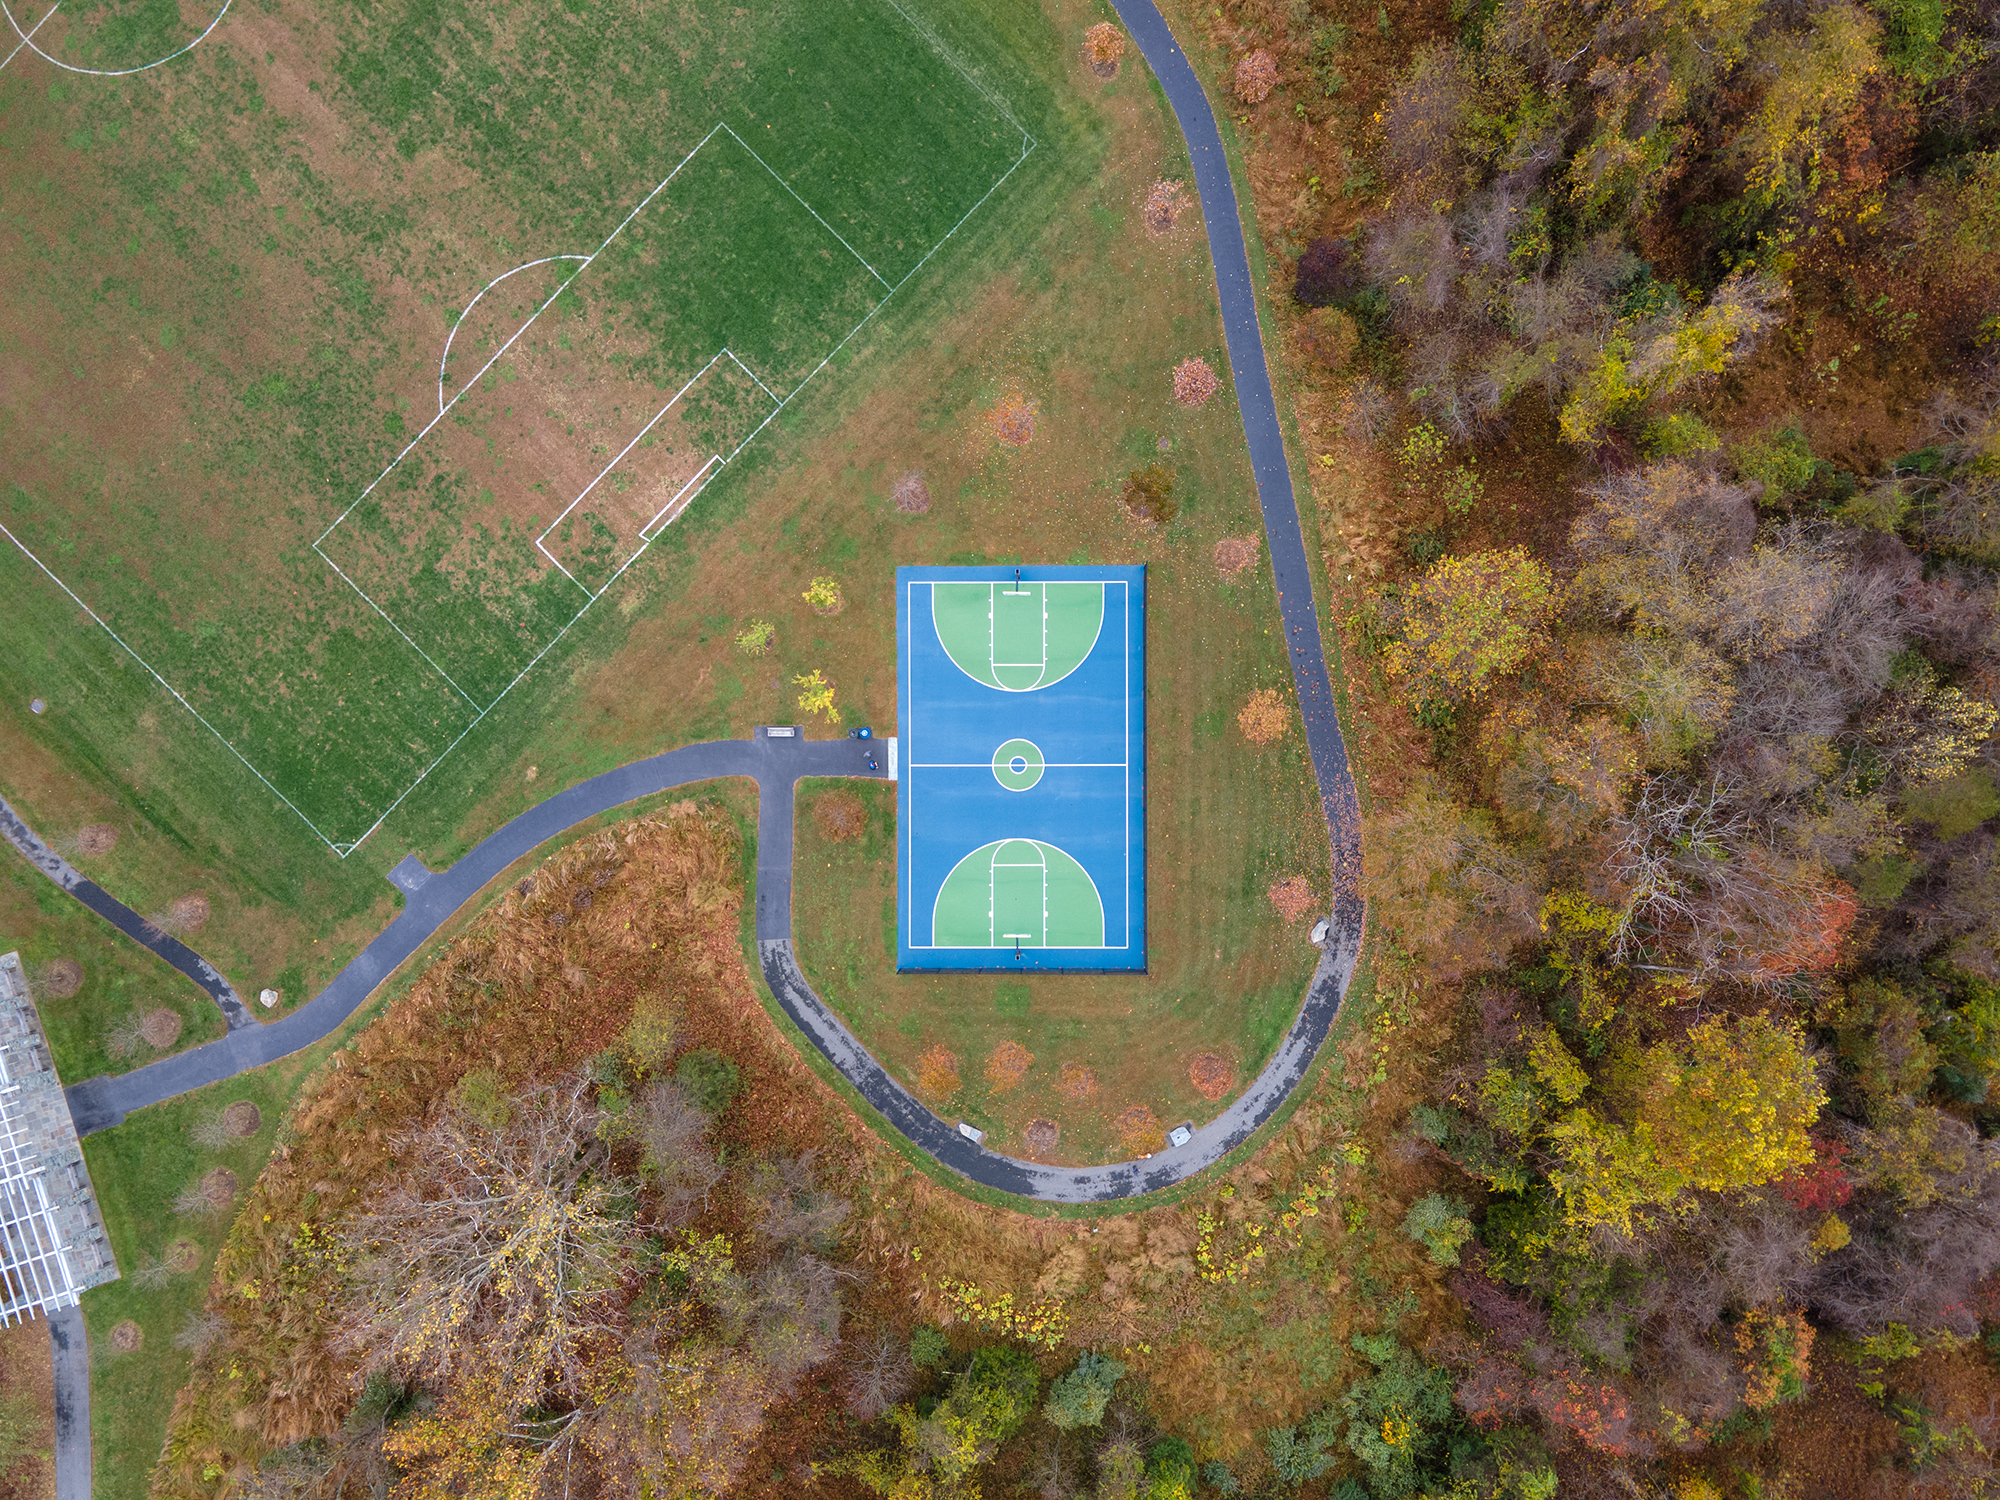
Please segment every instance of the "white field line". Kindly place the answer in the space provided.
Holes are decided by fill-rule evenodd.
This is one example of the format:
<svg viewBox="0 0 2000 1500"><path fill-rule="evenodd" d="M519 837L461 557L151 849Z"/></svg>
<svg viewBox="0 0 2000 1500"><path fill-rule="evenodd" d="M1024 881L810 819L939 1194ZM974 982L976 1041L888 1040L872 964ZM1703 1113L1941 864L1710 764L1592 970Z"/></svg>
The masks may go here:
<svg viewBox="0 0 2000 1500"><path fill-rule="evenodd" d="M100 77L122 77L144 72L169 62L190 51L208 36L222 20L233 0L225 0L221 8L198 36L181 48L154 61L134 68L115 70L102 70L80 67L62 62L35 46L31 39L32 32L23 33L4 0L0 0L0 9L17 35L21 36L23 45L52 65L71 73ZM53 14L56 7L52 6L49 14ZM8 62L15 54L9 53ZM39 30L41 22L34 29Z"/></svg>
<svg viewBox="0 0 2000 1500"><path fill-rule="evenodd" d="M169 683L58 576L51 570L4 525L0 523L0 532L139 664L273 794L297 815L329 849L339 850L296 805L287 798Z"/></svg>
<svg viewBox="0 0 2000 1500"><path fill-rule="evenodd" d="M557 261L570 260L581 260L587 263L590 257L579 254L561 254L546 257L520 265L490 280L464 308L448 333L440 358L438 386L439 413L443 413L447 405L444 393L444 379L450 350L456 333L485 294L501 282L522 271Z"/></svg>
<svg viewBox="0 0 2000 1500"><path fill-rule="evenodd" d="M337 844L330 840L288 798L286 798L256 768L189 705L186 705L186 700L165 681L149 664L113 633L103 621L92 612L92 618L102 625L108 633L112 633L118 644L129 653L174 696L189 708L190 712L211 731L263 783L289 807L293 809L322 842L343 860L378 830L386 820L428 777L445 759L568 633L596 599L608 590L637 559L654 537L649 537L624 563L600 591L587 602L536 654L484 709L480 709L474 718L451 744L442 751L418 775L382 812L370 827L351 843ZM782 397L778 397L746 366L731 353L731 358L765 390L767 394L773 394L777 404L759 425L721 462L725 464L746 448L774 420L797 395L806 388L818 374L825 370L855 336L874 319L897 291L928 264L985 204L1004 185L1028 158L1038 143L1024 130L1022 132L1022 150L1005 172L991 184L987 190L911 268L908 272L890 288L887 294L822 358L822 360ZM516 331L488 360L480 369L467 380L438 413L438 415L425 424L425 426L370 485L310 544L339 576L387 621L390 618L320 549L320 544L330 532L339 526L404 458L407 457L437 423L442 420L467 391L475 389L479 380L505 353L560 294L560 289L539 305L529 319L525 320L521 328ZM679 173L719 130L727 128L721 121L709 131L682 159L620 222L592 254L584 258L586 268L616 237ZM893 0L887 0L927 40L935 51L956 69L978 92L1003 113L1010 123L1020 126L1008 109L958 63L946 50L942 48L937 39L913 20L905 10ZM390 619L391 625L418 653L469 705L477 706L448 676ZM38 566L73 598L77 598L55 575L42 565L40 560L22 548ZM5 11L5 0L0 0L0 11ZM76 601L89 612L80 599ZM4 527L0 527L0 532L4 532ZM8 534L10 540L15 540ZM581 274L582 267L577 274ZM731 136L735 135L732 129Z"/></svg>
<svg viewBox="0 0 2000 1500"><path fill-rule="evenodd" d="M599 596L574 577L564 565L543 544L542 539L538 537L534 544L544 557L560 571L593 602Z"/></svg>
<svg viewBox="0 0 2000 1500"><path fill-rule="evenodd" d="M403 629L334 563L322 553L323 560L386 622L450 685L469 706L477 708L476 702L440 667L423 650Z"/></svg>
<svg viewBox="0 0 2000 1500"><path fill-rule="evenodd" d="M732 362L750 378L775 402L779 402L780 398L746 365L731 351L725 347L722 352L730 358Z"/></svg>
<svg viewBox="0 0 2000 1500"><path fill-rule="evenodd" d="M913 16L896 0L885 1L900 14L908 25L927 43L936 54L956 71L1028 140L1029 134L1012 113L1003 99L975 77L933 29Z"/></svg>
<svg viewBox="0 0 2000 1500"><path fill-rule="evenodd" d="M727 463L720 454L712 454L704 464L660 510L641 529L642 544L651 540L657 526L663 530L662 517L669 525L705 487L714 468Z"/></svg>
<svg viewBox="0 0 2000 1500"><path fill-rule="evenodd" d="M23 49L29 46L33 36L47 20L51 18L59 7L60 0L52 5L27 33L21 35L21 39L0 63L0 71L4 69ZM8 18L11 24L13 19L10 11ZM19 27L15 24L14 29L19 35Z"/></svg>
<svg viewBox="0 0 2000 1500"><path fill-rule="evenodd" d="M560 288L540 304L536 310L472 377L465 382L441 411L427 423L384 470L313 542L315 550L328 534L342 523L422 440L428 433L478 382L539 317L561 292ZM719 123L691 149L668 175L646 195L585 260L586 268L685 166L722 127Z"/></svg>
<svg viewBox="0 0 2000 1500"><path fill-rule="evenodd" d="M891 285L815 210L731 128L725 126L729 134L788 193L830 234L886 289Z"/></svg>
<svg viewBox="0 0 2000 1500"><path fill-rule="evenodd" d="M692 386L704 378L727 352L726 348L714 356L669 399L639 431L564 508L540 535L538 542L545 539L570 513L625 457L680 400Z"/></svg>

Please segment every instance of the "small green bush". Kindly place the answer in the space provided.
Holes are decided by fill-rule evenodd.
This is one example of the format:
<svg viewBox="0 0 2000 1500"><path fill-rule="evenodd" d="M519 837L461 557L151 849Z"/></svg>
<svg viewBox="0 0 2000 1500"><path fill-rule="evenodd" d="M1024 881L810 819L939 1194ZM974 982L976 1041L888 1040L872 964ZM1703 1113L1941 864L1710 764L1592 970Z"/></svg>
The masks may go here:
<svg viewBox="0 0 2000 1500"><path fill-rule="evenodd" d="M1816 462L1804 434L1795 426L1788 426L1773 433L1747 440L1736 445L1731 456L1740 478L1763 483L1766 487L1765 499L1773 501L1804 489L1812 479Z"/></svg>
<svg viewBox="0 0 2000 1500"><path fill-rule="evenodd" d="M1339 1420L1330 1409L1313 1414L1299 1426L1276 1429L1266 1434L1266 1449L1278 1477L1288 1483L1301 1484L1324 1476L1333 1466L1332 1449L1339 1433Z"/></svg>
<svg viewBox="0 0 2000 1500"><path fill-rule="evenodd" d="M1668 459L1719 450L1722 440L1705 421L1691 413L1674 413L1654 419L1645 425L1638 438L1640 450L1648 459Z"/></svg>
<svg viewBox="0 0 2000 1500"><path fill-rule="evenodd" d="M1075 1367L1052 1384L1045 1407L1045 1415L1052 1425L1066 1431L1099 1425L1113 1390L1128 1370L1122 1362L1091 1352L1083 1355Z"/></svg>
<svg viewBox="0 0 2000 1500"><path fill-rule="evenodd" d="M938 1327L926 1324L914 1329L910 1341L910 1356L913 1363L922 1369L940 1364L948 1355L948 1345L945 1335Z"/></svg>
<svg viewBox="0 0 2000 1500"><path fill-rule="evenodd" d="M768 654L775 637L775 626L772 622L761 619L752 619L747 624L746 628L735 637L735 644L746 656L761 657Z"/></svg>
<svg viewBox="0 0 2000 1500"><path fill-rule="evenodd" d="M1996 790L1992 777L1983 768L1973 768L1957 775L1907 789L1902 796L1900 809L1906 817L1932 825L1940 839L1951 840L1969 832L2000 812L2000 790Z"/></svg>
<svg viewBox="0 0 2000 1500"><path fill-rule="evenodd" d="M1432 1193L1417 1201L1408 1212L1402 1225L1405 1236L1424 1245L1434 1262L1442 1266L1458 1266L1460 1248L1472 1238L1474 1232L1467 1205L1460 1199Z"/></svg>
<svg viewBox="0 0 2000 1500"><path fill-rule="evenodd" d="M710 1114L718 1114L727 1107L740 1090L740 1071L735 1063L725 1055L711 1048L691 1052L682 1058L675 1071L675 1079L698 1107Z"/></svg>
<svg viewBox="0 0 2000 1500"><path fill-rule="evenodd" d="M1864 906L1871 908L1885 908L1894 904L1924 867L1920 862L1909 859L1898 853L1889 853L1863 861L1850 872L1850 883Z"/></svg>

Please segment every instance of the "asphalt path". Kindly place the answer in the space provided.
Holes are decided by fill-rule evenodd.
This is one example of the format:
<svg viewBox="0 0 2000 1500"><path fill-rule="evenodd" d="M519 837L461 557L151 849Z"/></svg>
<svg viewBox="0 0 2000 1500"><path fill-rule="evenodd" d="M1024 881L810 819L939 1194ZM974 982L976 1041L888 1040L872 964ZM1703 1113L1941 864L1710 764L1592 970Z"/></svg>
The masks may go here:
<svg viewBox="0 0 2000 1500"><path fill-rule="evenodd" d="M148 948L206 992L219 1009L231 1030L256 1024L253 1016L221 974L182 942L156 928L79 873L43 842L5 801L0 798L0 833L45 875L131 939Z"/></svg>
<svg viewBox="0 0 2000 1500"><path fill-rule="evenodd" d="M430 872L411 856L389 875L408 897L404 911L318 995L294 1013L272 1024L235 1027L226 1037L122 1075L92 1078L67 1090L78 1131L85 1134L119 1124L129 1112L286 1056L330 1034L459 909L511 863L589 818L648 795L717 777L750 776L760 792L755 919L760 967L773 996L797 1026L891 1125L934 1159L986 1187L1055 1202L1109 1201L1164 1188L1221 1159L1274 1114L1298 1085L1329 1031L1356 965L1363 911L1354 880L1360 850L1355 796L1313 603L1312 579L1262 342L1245 240L1215 116L1190 65L1156 9L1146 0L1114 0L1115 6L1160 82L1186 136L1215 268L1232 374L1259 495L1273 573L1308 745L1328 825L1335 885L1327 937L1298 1016L1271 1061L1240 1097L1182 1145L1139 1160L1094 1167L1052 1167L990 1153L921 1103L888 1074L814 992L799 967L790 936L795 787L800 776L869 776L864 742L774 738L761 729L750 740L697 743L581 782L507 823L444 872ZM62 883L81 899L97 888L77 877Z"/></svg>
<svg viewBox="0 0 2000 1500"><path fill-rule="evenodd" d="M48 1315L53 1365L56 1493L60 1500L88 1500L92 1493L92 1449L90 1419L90 1364L85 1323L79 1307L71 1306Z"/></svg>

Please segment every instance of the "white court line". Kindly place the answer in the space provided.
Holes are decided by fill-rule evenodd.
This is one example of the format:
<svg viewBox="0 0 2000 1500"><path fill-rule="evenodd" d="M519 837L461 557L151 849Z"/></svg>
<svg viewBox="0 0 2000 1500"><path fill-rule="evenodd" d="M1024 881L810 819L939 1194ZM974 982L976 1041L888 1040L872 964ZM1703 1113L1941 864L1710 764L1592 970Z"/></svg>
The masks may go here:
<svg viewBox="0 0 2000 1500"><path fill-rule="evenodd" d="M103 70L80 67L62 62L35 46L31 39L32 32L23 33L4 0L0 0L0 10L14 30L22 39L22 45L52 65L69 72L95 77L123 77L149 71L189 52L211 33L224 17L232 0L225 0L220 10L198 36L176 51L154 61L134 68L115 70ZM43 21L53 14L57 6L52 6ZM7 60L11 61L14 54L10 53ZM33 29L38 30L41 22Z"/></svg>
<svg viewBox="0 0 2000 1500"><path fill-rule="evenodd" d="M828 233L833 235L849 252L881 285L893 291L886 279L836 231L756 152L732 129L725 126L732 138L778 182Z"/></svg>
<svg viewBox="0 0 2000 1500"><path fill-rule="evenodd" d="M1 525L0 530L112 637L120 647L135 658L153 677L187 708L230 752L288 807L291 808L326 846L344 860L381 826L428 778L429 776L474 731L488 714L561 642L599 596L606 592L643 553L653 538L649 538L626 561L599 592L566 622L485 708L480 710L455 740L446 746L378 816L374 823L351 843L334 843L289 798L287 798L239 751L188 703L185 698L111 629L103 620L88 608L69 588ZM1002 100L963 67L932 31L920 24L896 0L886 0L941 58L965 79L988 103L992 104L1006 120L1022 132L1021 152L1003 173L986 190L925 254L889 289L889 294L876 303L822 359L781 398L744 365L745 373L749 374L767 394L771 394L778 403L759 425L721 463L725 465L744 450L823 371L826 370L854 338L879 315L896 293L929 264L928 264L985 205L1003 187L1028 159L1039 143L1023 128ZM311 544L337 574L403 637L469 705L474 703L420 648L417 648L404 631L319 548L326 536L343 522L423 439L424 437L467 392L477 388L477 381L507 353L531 324L544 312L560 293L560 288L536 308L535 313L456 392L435 417L405 446L382 472ZM583 258L587 267L645 207L671 182L718 131L726 127L720 121L678 163L673 170L613 230L591 255ZM228 10L228 2L190 48L208 35ZM5 0L0 0L0 13L5 13L10 24L13 24L11 12L6 9ZM149 68L173 59L164 57L158 63L148 64ZM59 67L70 68L53 59L47 59ZM92 71L69 68L70 71ZM733 354L730 357L741 365ZM38 55L42 55L36 47Z"/></svg>
<svg viewBox="0 0 2000 1500"><path fill-rule="evenodd" d="M440 415L445 410L444 379L450 350L456 333L485 294L501 282L522 271L561 260L582 260L588 262L590 257L578 254L560 254L546 257L517 266L488 282L463 309L447 334L439 364L438 397Z"/></svg>
<svg viewBox="0 0 2000 1500"><path fill-rule="evenodd" d="M303 821L330 849L339 850L296 805L287 798L169 683L58 576L51 570L1 522L0 535L5 535L7 539L136 661L262 783Z"/></svg>

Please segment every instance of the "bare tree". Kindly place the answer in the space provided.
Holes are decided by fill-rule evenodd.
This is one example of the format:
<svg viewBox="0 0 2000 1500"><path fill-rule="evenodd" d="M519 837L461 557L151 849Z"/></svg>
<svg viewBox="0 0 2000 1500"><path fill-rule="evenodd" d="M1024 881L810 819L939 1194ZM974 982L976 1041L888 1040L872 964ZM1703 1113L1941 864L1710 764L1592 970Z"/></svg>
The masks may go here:
<svg viewBox="0 0 2000 1500"><path fill-rule="evenodd" d="M672 1079L660 1078L647 1082L637 1100L637 1130L645 1152L645 1170L660 1188L662 1214L668 1223L682 1222L698 1200L705 1208L710 1194L726 1175L705 1140L713 1118L695 1104L689 1092Z"/></svg>
<svg viewBox="0 0 2000 1500"><path fill-rule="evenodd" d="M847 1200L820 1188L813 1169L814 1151L759 1165L750 1184L750 1207L761 1231L774 1240L823 1246L851 1211Z"/></svg>
<svg viewBox="0 0 2000 1500"><path fill-rule="evenodd" d="M396 1141L402 1177L341 1227L341 1235L355 1258L354 1293L340 1342L428 1383L444 1383L463 1370L505 1370L521 1409L539 1404L550 1387L569 1393L581 1389L586 1341L615 1332L616 1293L642 1233L617 1202L625 1186L609 1168L587 1082L579 1081L520 1097L504 1125L482 1125L449 1100L431 1122Z"/></svg>
<svg viewBox="0 0 2000 1500"><path fill-rule="evenodd" d="M175 1347L197 1355L204 1352L226 1333L227 1327L220 1315L207 1309L195 1309L188 1313L173 1340Z"/></svg>
<svg viewBox="0 0 2000 1500"><path fill-rule="evenodd" d="M859 1420L871 1421L885 1415L907 1392L915 1373L908 1352L908 1341L889 1331L881 1331L853 1346L843 1382L846 1409Z"/></svg>

